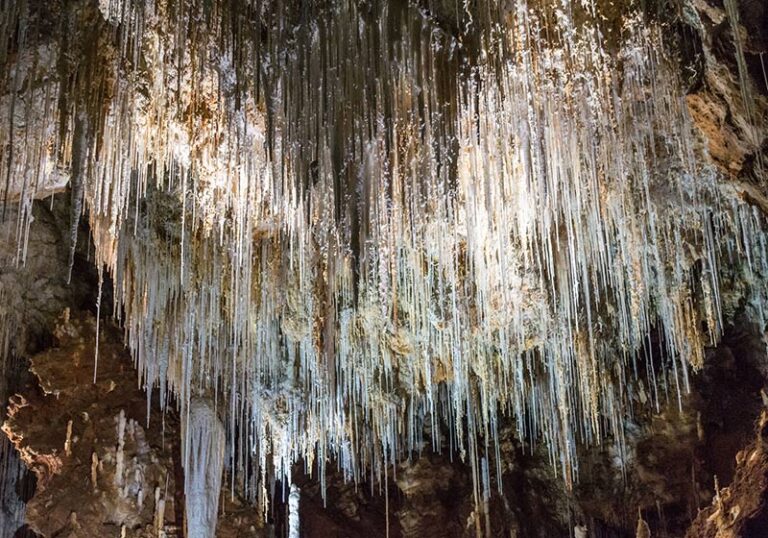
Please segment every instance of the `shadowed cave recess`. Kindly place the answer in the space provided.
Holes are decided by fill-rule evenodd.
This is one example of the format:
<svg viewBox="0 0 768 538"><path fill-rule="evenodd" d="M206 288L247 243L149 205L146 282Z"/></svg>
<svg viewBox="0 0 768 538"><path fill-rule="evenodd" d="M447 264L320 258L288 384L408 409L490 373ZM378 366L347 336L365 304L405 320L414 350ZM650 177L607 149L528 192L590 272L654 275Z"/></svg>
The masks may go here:
<svg viewBox="0 0 768 538"><path fill-rule="evenodd" d="M757 0L0 0L0 398L4 405L0 449L0 538L425 537L719 538L768 536L768 3Z"/></svg>

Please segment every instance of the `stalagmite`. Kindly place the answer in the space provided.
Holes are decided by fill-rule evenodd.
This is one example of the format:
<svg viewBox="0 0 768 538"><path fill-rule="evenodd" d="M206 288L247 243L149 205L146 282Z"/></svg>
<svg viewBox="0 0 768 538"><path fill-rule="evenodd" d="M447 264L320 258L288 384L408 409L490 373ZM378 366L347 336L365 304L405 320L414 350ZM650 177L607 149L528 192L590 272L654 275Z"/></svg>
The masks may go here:
<svg viewBox="0 0 768 538"><path fill-rule="evenodd" d="M114 481L114 485L120 488L124 485L123 477L125 470L125 438L126 418L124 410L121 409L120 413L117 418L117 436L116 459Z"/></svg>
<svg viewBox="0 0 768 538"><path fill-rule="evenodd" d="M73 421L69 420L67 424L65 444L64 445L64 452L67 457L71 456L72 434Z"/></svg>
<svg viewBox="0 0 768 538"><path fill-rule="evenodd" d="M639 512L638 515L636 534L635 538L652 538L651 532L648 524L641 515L643 514Z"/></svg>
<svg viewBox="0 0 768 538"><path fill-rule="evenodd" d="M193 538L213 538L215 534L225 452L225 437L224 428L210 402L206 399L196 397L191 400L183 429L183 451L185 478L184 488L186 501L185 507L186 527L185 537Z"/></svg>
<svg viewBox="0 0 768 538"><path fill-rule="evenodd" d="M162 538L164 531L165 509L165 496L161 494L161 490L158 485L155 489L155 501L154 524L155 535L159 538Z"/></svg>
<svg viewBox="0 0 768 538"><path fill-rule="evenodd" d="M91 472L90 476L92 485L94 491L98 491L98 479L99 463L100 465L98 454L94 451L92 453Z"/></svg>
<svg viewBox="0 0 768 538"><path fill-rule="evenodd" d="M289 497L288 500L288 538L300 538L300 519L299 514L300 492L299 488L295 484L291 484Z"/></svg>

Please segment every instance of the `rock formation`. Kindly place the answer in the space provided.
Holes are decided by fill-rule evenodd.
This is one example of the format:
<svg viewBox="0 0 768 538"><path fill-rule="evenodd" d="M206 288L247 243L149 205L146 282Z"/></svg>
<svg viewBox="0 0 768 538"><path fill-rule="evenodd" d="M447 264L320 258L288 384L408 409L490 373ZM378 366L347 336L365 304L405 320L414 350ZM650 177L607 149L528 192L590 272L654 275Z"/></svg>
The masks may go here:
<svg viewBox="0 0 768 538"><path fill-rule="evenodd" d="M758 0L548 0L263 2L255 0L0 0L0 398L8 403L0 452L0 532L10 536L645 536L761 536L766 494L761 442L767 396L768 218L768 7Z"/></svg>

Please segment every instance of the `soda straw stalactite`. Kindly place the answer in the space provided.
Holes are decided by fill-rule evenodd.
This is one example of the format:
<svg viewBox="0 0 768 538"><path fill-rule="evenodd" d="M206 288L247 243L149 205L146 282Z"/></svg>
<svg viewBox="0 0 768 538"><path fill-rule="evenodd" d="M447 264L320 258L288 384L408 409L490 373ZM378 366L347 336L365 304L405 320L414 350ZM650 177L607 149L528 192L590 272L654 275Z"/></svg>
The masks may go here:
<svg viewBox="0 0 768 538"><path fill-rule="evenodd" d="M693 133L670 49L659 25L628 7L604 21L600 2L465 2L449 17L407 3L335 1L328 5L212 0L123 2L72 2L56 33L39 31L42 7L19 1L0 14L0 107L8 123L0 131L0 183L7 199L23 207L16 214L20 254L24 252L32 200L69 181L73 200L72 243L82 213L90 225L97 265L114 280L114 307L148 393L158 386L162 406L178 401L187 430L187 456L225 465L249 499L265 507L277 481L289 488L292 465L300 461L324 483L325 464L335 459L347 480L385 479L389 468L425 445L453 450L471 465L478 514L482 514L500 474L498 424L510 416L520 437L545 446L552 464L569 485L578 479L580 443L624 442L622 427L640 370L650 385L648 405L657 409L665 398L680 404L690 382L690 370L702 367L704 347L718 341L724 322L721 275L738 269L749 283L749 300L763 316L768 272L763 214L744 203L705 160ZM193 418L197 394L205 394L222 434L203 431ZM661 365L651 363L646 350L653 331L665 353ZM197 460L184 463L198 482L204 477Z"/></svg>

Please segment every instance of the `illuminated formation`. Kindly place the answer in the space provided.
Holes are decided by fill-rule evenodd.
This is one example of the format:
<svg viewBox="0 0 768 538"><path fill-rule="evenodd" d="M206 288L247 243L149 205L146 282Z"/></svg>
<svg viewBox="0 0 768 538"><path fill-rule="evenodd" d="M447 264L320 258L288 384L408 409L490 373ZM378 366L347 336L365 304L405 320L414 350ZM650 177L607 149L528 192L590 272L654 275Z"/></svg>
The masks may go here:
<svg viewBox="0 0 768 538"><path fill-rule="evenodd" d="M497 433L501 417L512 417L521 438L544 443L563 480L578 479L577 445L621 438L632 392L645 390L649 407L686 392L690 369L702 365L704 346L718 342L725 315L720 279L743 278L756 311L762 312L768 263L762 217L709 164L691 127L672 50L652 14L596 0L485 0L434 5L340 0L301 3L207 0L110 0L51 3L1 1L0 106L8 123L0 128L0 184L6 204L19 204L17 263L23 263L32 201L71 186L73 246L81 213L90 224L99 272L114 281L115 306L145 386L159 386L163 406L173 401L188 422L187 458L200 454L232 471L238 488L265 508L275 478L291 484L291 466L300 460L323 481L325 464L333 459L350 480L385 481L385 468L424 448L453 451L473 465L476 502L500 479ZM665 366L655 370L648 356L652 329L665 353ZM187 463L192 481L213 481L202 462ZM649 387L636 382L639 369L653 382Z"/></svg>

